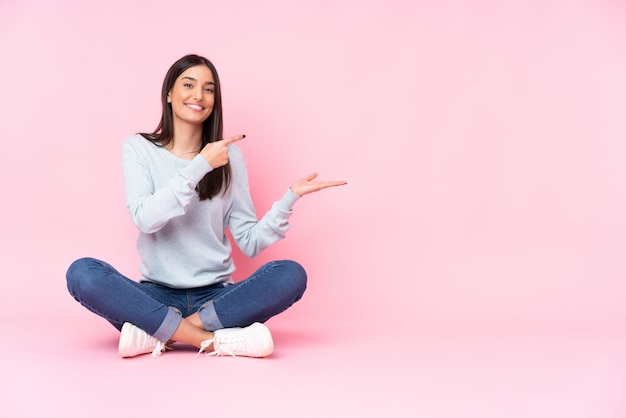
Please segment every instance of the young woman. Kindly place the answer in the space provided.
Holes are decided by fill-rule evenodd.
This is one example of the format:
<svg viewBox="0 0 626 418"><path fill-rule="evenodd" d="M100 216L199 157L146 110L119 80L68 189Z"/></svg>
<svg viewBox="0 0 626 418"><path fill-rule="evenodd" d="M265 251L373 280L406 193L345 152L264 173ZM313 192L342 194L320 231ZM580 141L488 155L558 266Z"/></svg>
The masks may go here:
<svg viewBox="0 0 626 418"><path fill-rule="evenodd" d="M263 322L286 309L301 298L305 290L307 277L303 268L294 261L275 261L266 264L245 280L234 284L231 276L234 266L231 256L231 245L225 233L227 227L241 251L251 258L286 235L293 204L302 196L329 187L343 185L346 181L316 181L316 173L297 180L259 221L249 191L247 172L242 152L233 142L244 139L244 134L223 139L221 88L216 69L208 59L195 55L188 55L173 63L164 80L161 97L163 110L161 120L154 133L133 135L123 143L123 162L127 207L139 231L137 246L141 259L139 282L125 277L105 262L85 257L72 263L67 273L67 284L70 294L85 307L108 321L120 330L119 353L123 358L149 353L156 357L172 342L191 344L207 354L264 357L274 351L271 334Z"/></svg>

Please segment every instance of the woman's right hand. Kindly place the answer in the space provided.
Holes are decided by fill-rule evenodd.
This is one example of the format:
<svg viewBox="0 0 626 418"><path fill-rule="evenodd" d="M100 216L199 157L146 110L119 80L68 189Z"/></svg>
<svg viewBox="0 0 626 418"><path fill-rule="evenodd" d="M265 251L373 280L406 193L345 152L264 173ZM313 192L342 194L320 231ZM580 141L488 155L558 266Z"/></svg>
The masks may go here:
<svg viewBox="0 0 626 418"><path fill-rule="evenodd" d="M245 135L237 135L219 141L206 144L200 153L207 161L211 166L214 169L221 167L227 164L229 160L228 157L228 145L245 138Z"/></svg>

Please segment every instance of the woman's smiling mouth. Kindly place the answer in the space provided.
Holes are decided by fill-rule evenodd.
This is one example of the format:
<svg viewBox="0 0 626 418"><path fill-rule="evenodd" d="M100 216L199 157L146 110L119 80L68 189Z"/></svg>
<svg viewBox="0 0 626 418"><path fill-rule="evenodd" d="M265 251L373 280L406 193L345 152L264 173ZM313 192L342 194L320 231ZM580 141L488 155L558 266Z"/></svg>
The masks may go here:
<svg viewBox="0 0 626 418"><path fill-rule="evenodd" d="M185 103L185 107L186 106L192 110L200 112L204 110L205 108L199 105L195 104L189 104Z"/></svg>

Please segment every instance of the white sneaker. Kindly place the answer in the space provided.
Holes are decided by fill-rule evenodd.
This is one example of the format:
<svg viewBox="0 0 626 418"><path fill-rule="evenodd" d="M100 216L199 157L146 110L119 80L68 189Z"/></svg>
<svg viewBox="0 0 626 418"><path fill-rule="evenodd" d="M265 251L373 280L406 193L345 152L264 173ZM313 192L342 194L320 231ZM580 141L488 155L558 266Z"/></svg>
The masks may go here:
<svg viewBox="0 0 626 418"><path fill-rule="evenodd" d="M244 328L228 328L216 330L213 338L202 342L198 355L203 352L213 343L213 352L206 352L207 355L215 355L217 356L230 355L234 357L240 356L255 357L265 357L269 355L273 352L273 340L269 329L264 325L260 323L256 323Z"/></svg>
<svg viewBox="0 0 626 418"><path fill-rule="evenodd" d="M127 322L123 324L120 336L118 351L121 357L132 357L143 354L152 353L152 357L158 357L166 348L165 344L136 326Z"/></svg>

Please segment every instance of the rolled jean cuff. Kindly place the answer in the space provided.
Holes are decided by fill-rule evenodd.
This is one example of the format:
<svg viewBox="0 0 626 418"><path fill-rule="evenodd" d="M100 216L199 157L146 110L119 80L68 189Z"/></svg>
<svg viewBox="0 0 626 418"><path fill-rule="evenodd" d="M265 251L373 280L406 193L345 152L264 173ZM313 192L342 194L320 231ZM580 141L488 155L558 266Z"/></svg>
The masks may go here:
<svg viewBox="0 0 626 418"><path fill-rule="evenodd" d="M218 317L213 304L213 301L209 301L202 306L199 310L198 313L202 321L204 327L206 331L212 332L216 330L224 328L219 318Z"/></svg>
<svg viewBox="0 0 626 418"><path fill-rule="evenodd" d="M182 315L174 309L170 308L165 318L157 330L152 336L163 342L166 342L171 339L171 338L180 324L182 320Z"/></svg>

